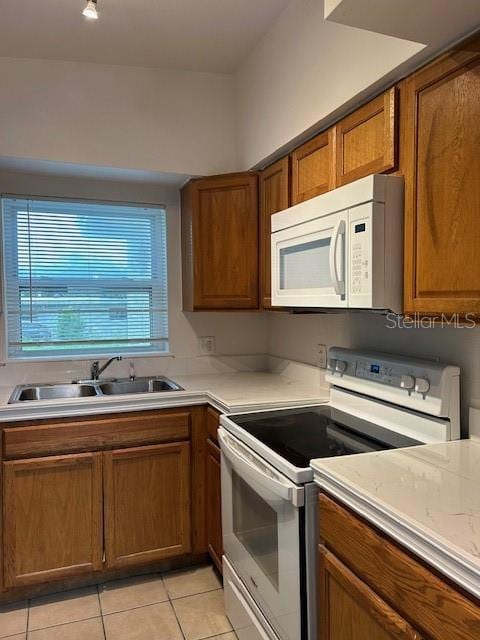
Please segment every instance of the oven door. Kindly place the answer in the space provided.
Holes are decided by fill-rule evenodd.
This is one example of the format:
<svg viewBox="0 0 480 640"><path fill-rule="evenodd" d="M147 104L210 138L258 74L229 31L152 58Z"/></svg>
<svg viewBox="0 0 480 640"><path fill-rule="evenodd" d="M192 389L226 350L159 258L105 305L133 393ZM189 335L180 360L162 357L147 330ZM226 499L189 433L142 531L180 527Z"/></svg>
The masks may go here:
<svg viewBox="0 0 480 640"><path fill-rule="evenodd" d="M280 474L270 465L224 429L218 431L221 450L222 506L223 544L226 556L271 625L283 640L301 640L301 609L300 558L303 541L301 534L303 513L304 489Z"/></svg>
<svg viewBox="0 0 480 640"><path fill-rule="evenodd" d="M272 305L294 307L347 307L346 286L346 258L347 254L346 233L349 212L343 211L289 227L273 233L271 237L272 273Z"/></svg>

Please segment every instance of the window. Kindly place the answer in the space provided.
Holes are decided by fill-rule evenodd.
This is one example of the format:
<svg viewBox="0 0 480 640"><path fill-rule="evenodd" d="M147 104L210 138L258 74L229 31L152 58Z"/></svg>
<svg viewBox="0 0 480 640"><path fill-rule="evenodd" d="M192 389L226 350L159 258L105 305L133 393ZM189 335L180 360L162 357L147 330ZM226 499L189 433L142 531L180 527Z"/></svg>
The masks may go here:
<svg viewBox="0 0 480 640"><path fill-rule="evenodd" d="M10 358L23 358L151 352L168 352L168 323L166 214L163 208L74 201L31 199L3 196L2 205L7 353Z"/></svg>

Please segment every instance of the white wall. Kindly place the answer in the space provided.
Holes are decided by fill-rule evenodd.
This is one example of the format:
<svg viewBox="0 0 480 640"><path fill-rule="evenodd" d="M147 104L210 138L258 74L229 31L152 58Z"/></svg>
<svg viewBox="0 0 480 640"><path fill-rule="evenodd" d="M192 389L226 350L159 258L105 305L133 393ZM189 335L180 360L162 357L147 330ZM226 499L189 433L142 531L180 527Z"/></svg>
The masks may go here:
<svg viewBox="0 0 480 640"><path fill-rule="evenodd" d="M462 423L465 430L468 420L468 406L480 407L480 326L472 329L447 327L407 329L388 328L391 324L386 317L368 313L290 315L286 313L271 313L269 320L269 353L276 356L288 358L311 364L317 364L318 344L322 344L375 350L427 358L438 358L443 362L461 367Z"/></svg>
<svg viewBox="0 0 480 640"><path fill-rule="evenodd" d="M224 172L237 169L233 78L228 75L163 70L70 62L0 58L0 85L2 89L0 104L0 156L18 157L162 172L177 172L191 175Z"/></svg>
<svg viewBox="0 0 480 640"><path fill-rule="evenodd" d="M238 139L240 163L244 168L253 166L323 120L332 120L332 114L363 91L371 92L389 72L422 49L423 45L323 21L323 2L319 0L297 0L291 2L244 62L237 74Z"/></svg>
<svg viewBox="0 0 480 640"><path fill-rule="evenodd" d="M177 189L151 184L116 182L0 172L0 193L10 193L24 195L51 196L113 200L166 205L168 226L169 312L170 336L170 348L176 362L165 356L135 359L139 373L161 373L171 371L182 371L182 361L191 372L203 366L205 358L201 354L198 343L198 336L214 336L216 340L217 354L221 356L253 354L266 354L268 314L253 312L223 313L212 312L198 313L183 313L182 306L179 195ZM0 387L7 380L13 384L22 381L41 381L83 376L87 373L88 362L70 361L65 363L52 362L23 364L11 363L0 369ZM128 373L127 362L115 364L111 374L124 375ZM200 363L191 363L190 358L199 358ZM0 332L4 333L2 317L0 319Z"/></svg>

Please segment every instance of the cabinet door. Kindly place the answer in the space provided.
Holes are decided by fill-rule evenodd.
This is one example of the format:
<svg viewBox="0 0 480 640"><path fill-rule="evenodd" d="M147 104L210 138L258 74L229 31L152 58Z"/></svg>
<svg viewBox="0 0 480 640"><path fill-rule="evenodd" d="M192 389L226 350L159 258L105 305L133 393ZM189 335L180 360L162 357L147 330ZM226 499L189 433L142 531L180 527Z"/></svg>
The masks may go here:
<svg viewBox="0 0 480 640"><path fill-rule="evenodd" d="M207 443L206 485L206 511L207 537L209 554L219 570L222 571L222 559L223 551L222 534L221 511L221 479L220 448L209 439Z"/></svg>
<svg viewBox="0 0 480 640"><path fill-rule="evenodd" d="M271 308L271 216L275 213L289 207L289 158L285 157L262 171L259 176L260 253L260 303L263 308Z"/></svg>
<svg viewBox="0 0 480 640"><path fill-rule="evenodd" d="M323 547L319 547L319 574L320 597L319 606L320 640L356 640L363 638L370 640L421 640L422 636L337 558Z"/></svg>
<svg viewBox="0 0 480 640"><path fill-rule="evenodd" d="M100 569L102 565L103 541L102 518L102 473L100 452L15 461L3 462L4 484L4 555L5 587L14 587L70 577Z"/></svg>
<svg viewBox="0 0 480 640"><path fill-rule="evenodd" d="M122 567L184 554L190 551L190 487L189 442L181 442L172 444L156 445L113 451L104 453L105 548L107 567Z"/></svg>
<svg viewBox="0 0 480 640"><path fill-rule="evenodd" d="M335 187L335 129L333 128L318 135L292 152L291 156L292 168L292 186L291 199L293 205L331 190Z"/></svg>
<svg viewBox="0 0 480 640"><path fill-rule="evenodd" d="M215 443L219 442L218 441L218 436L217 432L219 427L220 412L209 406L206 410L206 417L207 423L206 425L207 437Z"/></svg>
<svg viewBox="0 0 480 640"><path fill-rule="evenodd" d="M183 273L184 310L227 309L258 309L258 197L257 190L258 178L256 174L236 174L193 180L182 192Z"/></svg>
<svg viewBox="0 0 480 640"><path fill-rule="evenodd" d="M336 185L341 186L352 181L373 173L381 173L395 168L396 160L396 141L397 137L396 116L396 89L392 88L339 122L336 126Z"/></svg>
<svg viewBox="0 0 480 640"><path fill-rule="evenodd" d="M445 56L410 77L405 84L405 94L402 103L402 142L405 146L406 214L405 243L405 308L407 312L434 315L480 313L480 273L478 252L480 245L480 178L479 128L480 116L480 38Z"/></svg>

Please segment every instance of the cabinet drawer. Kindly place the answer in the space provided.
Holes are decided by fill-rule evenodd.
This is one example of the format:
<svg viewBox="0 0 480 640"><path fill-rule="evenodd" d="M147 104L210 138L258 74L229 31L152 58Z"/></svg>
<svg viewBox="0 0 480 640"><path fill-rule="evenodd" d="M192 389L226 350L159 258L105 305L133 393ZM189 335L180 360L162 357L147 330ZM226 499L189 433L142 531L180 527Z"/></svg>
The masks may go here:
<svg viewBox="0 0 480 640"><path fill-rule="evenodd" d="M188 439L190 435L190 411L170 410L163 410L90 417L67 421L61 420L46 422L26 423L22 426L9 426L3 429L3 450L5 459L23 458L56 454L116 448L146 444L153 444Z"/></svg>
<svg viewBox="0 0 480 640"><path fill-rule="evenodd" d="M320 495L319 525L320 535L326 547L331 550L358 576L384 600L417 628L432 638L455 640L472 640L480 637L480 606L476 601L465 596L386 537L325 495Z"/></svg>

